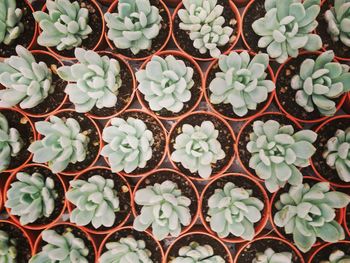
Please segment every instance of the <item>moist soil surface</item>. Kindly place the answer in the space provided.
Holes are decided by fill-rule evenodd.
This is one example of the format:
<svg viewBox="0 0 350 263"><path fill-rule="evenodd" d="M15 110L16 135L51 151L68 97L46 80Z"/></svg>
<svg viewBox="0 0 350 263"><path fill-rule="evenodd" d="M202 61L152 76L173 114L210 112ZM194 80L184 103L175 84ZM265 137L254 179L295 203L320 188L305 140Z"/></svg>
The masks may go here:
<svg viewBox="0 0 350 263"><path fill-rule="evenodd" d="M323 249L317 253L310 263L319 263L323 261L328 261L329 259L330 254L337 250L339 250L343 251L346 255L350 255L350 245L347 243L333 243L335 244L331 244Z"/></svg>

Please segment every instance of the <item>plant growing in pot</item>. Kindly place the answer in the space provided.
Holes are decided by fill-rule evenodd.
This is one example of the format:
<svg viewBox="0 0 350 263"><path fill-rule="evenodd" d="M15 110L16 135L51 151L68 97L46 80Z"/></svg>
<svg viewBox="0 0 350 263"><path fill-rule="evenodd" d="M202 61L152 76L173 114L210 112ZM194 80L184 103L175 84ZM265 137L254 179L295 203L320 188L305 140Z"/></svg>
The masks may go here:
<svg viewBox="0 0 350 263"><path fill-rule="evenodd" d="M311 255L309 259L308 263L345 263L349 262L350 258L350 242L348 241L340 241L336 243L331 243L325 244L315 250Z"/></svg>

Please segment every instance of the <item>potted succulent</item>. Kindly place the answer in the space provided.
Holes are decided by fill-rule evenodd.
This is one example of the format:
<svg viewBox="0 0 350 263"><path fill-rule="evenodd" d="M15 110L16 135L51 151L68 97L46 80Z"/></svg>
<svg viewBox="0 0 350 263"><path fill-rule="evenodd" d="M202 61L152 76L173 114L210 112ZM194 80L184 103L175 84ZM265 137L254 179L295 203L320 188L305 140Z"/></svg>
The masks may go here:
<svg viewBox="0 0 350 263"><path fill-rule="evenodd" d="M280 109L285 113L292 116L300 122L312 123L321 121L335 114L341 107L345 99L346 92L350 90L350 77L349 66L345 64L341 64L334 60L334 51L328 51L321 53L312 53L306 52L301 53L299 57L295 58L291 58L284 64L280 66L276 75L276 99Z"/></svg>
<svg viewBox="0 0 350 263"><path fill-rule="evenodd" d="M102 138L105 143L102 149L101 154L109 165L113 173L120 173L126 176L144 176L152 172L161 164L165 157L166 153L166 142L167 134L165 129L161 122L153 115L137 109L131 109L124 112L116 117L111 119L106 125L102 133Z"/></svg>
<svg viewBox="0 0 350 263"><path fill-rule="evenodd" d="M145 231L151 227L154 238L158 240L162 240L168 237L176 237L183 233L187 232L195 223L198 215L198 201L199 197L195 186L186 176L173 170L167 169L160 169L142 178L136 185L133 194L132 210L135 217L133 224L133 228L138 231Z"/></svg>
<svg viewBox="0 0 350 263"><path fill-rule="evenodd" d="M178 5L173 14L173 30L172 35L176 45L181 51L188 54L197 60L207 61L219 57L221 53L226 53L233 49L239 38L241 31L241 21L239 12L233 1L217 0L202 1L188 0L184 0Z"/></svg>
<svg viewBox="0 0 350 263"><path fill-rule="evenodd" d="M139 101L143 107L157 115L160 119L171 120L175 119L193 110L197 107L201 100L204 82L201 68L192 58L184 53L176 51L163 51L147 59L136 73L136 78L138 82L137 95Z"/></svg>
<svg viewBox="0 0 350 263"><path fill-rule="evenodd" d="M172 24L170 12L162 0L116 0L109 8L107 12L104 16L106 23L106 28L105 37L109 46L112 50L114 52L128 59L135 60L143 60L155 53L161 51L169 41L172 29Z"/></svg>
<svg viewBox="0 0 350 263"><path fill-rule="evenodd" d="M60 78L70 82L65 90L69 97L69 99L74 105L76 111L80 113L88 113L92 118L102 119L114 116L128 107L132 101L134 93L135 81L131 67L117 55L110 52L101 52L97 53L91 50L87 51L81 48L76 48L75 53L78 63L68 66L61 66L57 71Z"/></svg>
<svg viewBox="0 0 350 263"><path fill-rule="evenodd" d="M349 262L350 258L350 241L340 241L336 243L331 243L325 244L315 250L312 254L308 261L308 263L340 263L344 263Z"/></svg>
<svg viewBox="0 0 350 263"><path fill-rule="evenodd" d="M95 0L81 0L77 1L63 0L46 0L46 3L42 10L34 12L33 15L40 27L39 34L37 41L39 45L45 47L51 52L63 59L74 59L74 47L81 47L88 50L94 50L99 47L103 39L103 34L105 25L102 12Z"/></svg>
<svg viewBox="0 0 350 263"><path fill-rule="evenodd" d="M102 144L100 131L96 123L89 117L85 115L66 108L57 112L43 121L39 121L35 123L36 129L40 135L38 139L31 144L28 150L33 153L33 162L40 163L46 163L53 173L60 173L64 175L74 175L90 167L97 161Z"/></svg>
<svg viewBox="0 0 350 263"><path fill-rule="evenodd" d="M67 203L70 216L70 222L74 223L90 233L97 234L106 234L124 225L127 221L131 213L131 208L132 196L131 189L127 181L120 175L111 172L109 168L95 166L77 175L74 179L69 182L70 186L66 194Z"/></svg>
<svg viewBox="0 0 350 263"><path fill-rule="evenodd" d="M235 137L231 127L223 118L210 112L198 111L186 115L176 122L169 133L167 146L168 156L172 165L192 179L201 181L211 179L225 172L233 161L234 157L234 151Z"/></svg>
<svg viewBox="0 0 350 263"><path fill-rule="evenodd" d="M214 60L210 65L207 71L205 79L205 84L206 88L204 94L207 102L213 111L232 121L241 121L249 118L265 110L270 104L273 98L275 86L274 81L274 75L272 70L269 65L269 56L266 54L255 54L244 50L242 51L232 51L226 55L221 55L218 60Z"/></svg>

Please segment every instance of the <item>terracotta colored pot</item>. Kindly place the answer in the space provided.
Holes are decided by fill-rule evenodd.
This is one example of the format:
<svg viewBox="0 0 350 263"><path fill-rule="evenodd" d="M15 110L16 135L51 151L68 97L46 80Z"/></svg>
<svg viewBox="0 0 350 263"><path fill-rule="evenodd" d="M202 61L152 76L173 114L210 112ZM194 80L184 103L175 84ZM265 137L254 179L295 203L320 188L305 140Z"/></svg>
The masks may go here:
<svg viewBox="0 0 350 263"><path fill-rule="evenodd" d="M345 230L349 238L350 236L350 229L348 225L348 223L349 223L350 226L350 223L348 221L347 223L347 213L350 213L350 204L345 208L344 213L344 215L343 222Z"/></svg>
<svg viewBox="0 0 350 263"><path fill-rule="evenodd" d="M313 252L309 258L308 263L319 263L319 261L314 261L315 256L319 255L319 253L323 250L328 248L332 246L334 246L334 249L339 249L339 245L341 245L345 247L350 247L350 241L346 240L342 240L344 241L339 241L335 243L327 243L319 247ZM345 260L344 262L346 262ZM328 261L328 258L327 259Z"/></svg>

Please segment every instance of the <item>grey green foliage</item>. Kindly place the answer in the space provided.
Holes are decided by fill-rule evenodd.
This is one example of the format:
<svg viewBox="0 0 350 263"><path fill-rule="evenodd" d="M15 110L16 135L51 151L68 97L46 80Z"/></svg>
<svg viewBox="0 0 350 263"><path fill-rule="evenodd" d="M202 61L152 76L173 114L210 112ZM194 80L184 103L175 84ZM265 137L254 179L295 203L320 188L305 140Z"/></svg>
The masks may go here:
<svg viewBox="0 0 350 263"><path fill-rule="evenodd" d="M17 255L16 240L12 238L9 237L8 233L2 230L0 230L0 262L9 263L13 263L17 262Z"/></svg>
<svg viewBox="0 0 350 263"><path fill-rule="evenodd" d="M9 45L16 39L21 35L24 30L24 26L21 21L23 13L21 9L16 7L16 0L2 0L0 3L0 43L7 45Z"/></svg>
<svg viewBox="0 0 350 263"><path fill-rule="evenodd" d="M260 252L256 253L256 256L252 263L292 263L292 253L288 252L276 252L272 249L271 248L267 248L263 253Z"/></svg>
<svg viewBox="0 0 350 263"><path fill-rule="evenodd" d="M343 251L339 250L336 250L329 255L329 260L322 261L319 263L349 263L350 261L350 255L346 255Z"/></svg>

